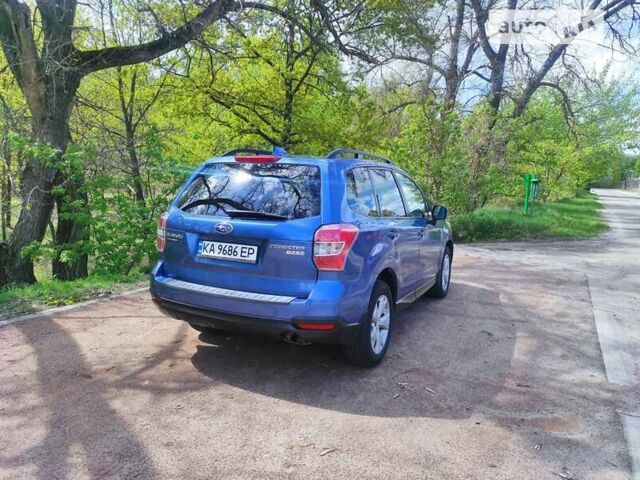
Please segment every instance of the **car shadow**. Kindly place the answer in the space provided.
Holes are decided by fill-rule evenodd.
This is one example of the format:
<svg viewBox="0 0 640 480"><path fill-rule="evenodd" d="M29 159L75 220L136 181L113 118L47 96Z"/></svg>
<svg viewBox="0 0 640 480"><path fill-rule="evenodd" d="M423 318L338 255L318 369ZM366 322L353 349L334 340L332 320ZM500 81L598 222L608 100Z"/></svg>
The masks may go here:
<svg viewBox="0 0 640 480"><path fill-rule="evenodd" d="M449 296L445 300L421 299L405 310L398 313L387 358L375 369L356 368L345 363L339 347L315 346L301 347L271 340L229 333L201 334L199 338L204 344L198 346L191 363L203 374L212 379L244 390L301 404L355 414L391 417L424 416L439 418L456 418L467 417L482 404L491 401L500 390L509 371L514 347L516 325L512 322L514 306L501 301L499 292L477 285L458 282L452 284ZM489 313L478 309L478 304L491 305Z"/></svg>

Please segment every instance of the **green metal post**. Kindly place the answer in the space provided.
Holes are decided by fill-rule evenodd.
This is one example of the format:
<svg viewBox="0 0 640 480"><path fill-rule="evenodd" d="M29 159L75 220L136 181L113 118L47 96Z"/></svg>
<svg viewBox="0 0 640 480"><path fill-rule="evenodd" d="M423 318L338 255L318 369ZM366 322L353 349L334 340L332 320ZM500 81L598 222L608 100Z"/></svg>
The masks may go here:
<svg viewBox="0 0 640 480"><path fill-rule="evenodd" d="M533 178L533 174L526 174L524 177L525 194L524 205L524 213L527 214L529 213L529 206L531 191L531 186Z"/></svg>

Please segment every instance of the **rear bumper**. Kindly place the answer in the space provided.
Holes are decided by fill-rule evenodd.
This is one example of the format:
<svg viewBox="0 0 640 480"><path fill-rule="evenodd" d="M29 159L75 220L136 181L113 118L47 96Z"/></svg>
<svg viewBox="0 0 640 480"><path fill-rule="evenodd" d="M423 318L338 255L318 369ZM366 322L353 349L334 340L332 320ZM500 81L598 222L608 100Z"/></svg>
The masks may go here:
<svg viewBox="0 0 640 480"><path fill-rule="evenodd" d="M355 296L343 282L318 282L316 287L307 298L300 298L226 290L179 281L163 275L161 261L150 274L150 289L153 300L160 310L169 316L203 326L209 326L224 330L243 331L281 338L293 333L302 339L314 343L330 343L349 344L353 342L361 321L368 307L368 296L358 292ZM332 324L336 327L331 330L315 330L299 329L296 325L301 323L310 324L315 323Z"/></svg>
<svg viewBox="0 0 640 480"><path fill-rule="evenodd" d="M156 297L152 297L154 302L161 312L176 319L190 322L200 326L211 327L223 330L252 333L281 339L285 338L290 334L296 334L299 339L313 343L351 344L355 338L359 324L348 324L339 320L322 318L318 319L302 319L299 323L332 323L336 325L335 329L326 331L301 330L292 322L285 322L263 317L249 316L217 311L169 301Z"/></svg>

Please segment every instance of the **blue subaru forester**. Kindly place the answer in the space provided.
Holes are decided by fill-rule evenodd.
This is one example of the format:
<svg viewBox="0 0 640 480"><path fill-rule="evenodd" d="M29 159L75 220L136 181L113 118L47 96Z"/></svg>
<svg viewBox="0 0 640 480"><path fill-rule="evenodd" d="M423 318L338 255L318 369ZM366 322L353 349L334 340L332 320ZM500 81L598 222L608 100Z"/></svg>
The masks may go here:
<svg viewBox="0 0 640 480"><path fill-rule="evenodd" d="M204 162L187 181L159 221L157 243L160 258L151 273L151 297L163 312L190 323L196 330L239 330L273 335L293 343L329 342L342 344L348 360L357 365L375 366L385 357L394 323L394 314L398 306L412 302L428 291L435 297L446 297L449 287L453 246L446 208L430 204L410 177L385 157L348 149L336 150L321 158L269 154L270 152L242 148Z"/></svg>

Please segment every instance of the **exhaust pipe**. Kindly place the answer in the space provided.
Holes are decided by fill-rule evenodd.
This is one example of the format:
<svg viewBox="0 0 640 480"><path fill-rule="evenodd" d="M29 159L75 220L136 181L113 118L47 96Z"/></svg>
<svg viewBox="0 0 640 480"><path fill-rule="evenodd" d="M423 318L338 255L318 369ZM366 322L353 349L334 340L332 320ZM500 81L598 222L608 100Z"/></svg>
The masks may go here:
<svg viewBox="0 0 640 480"><path fill-rule="evenodd" d="M285 332L282 336L282 338L285 342L303 346L311 345L311 343L302 338L298 333L294 332Z"/></svg>

